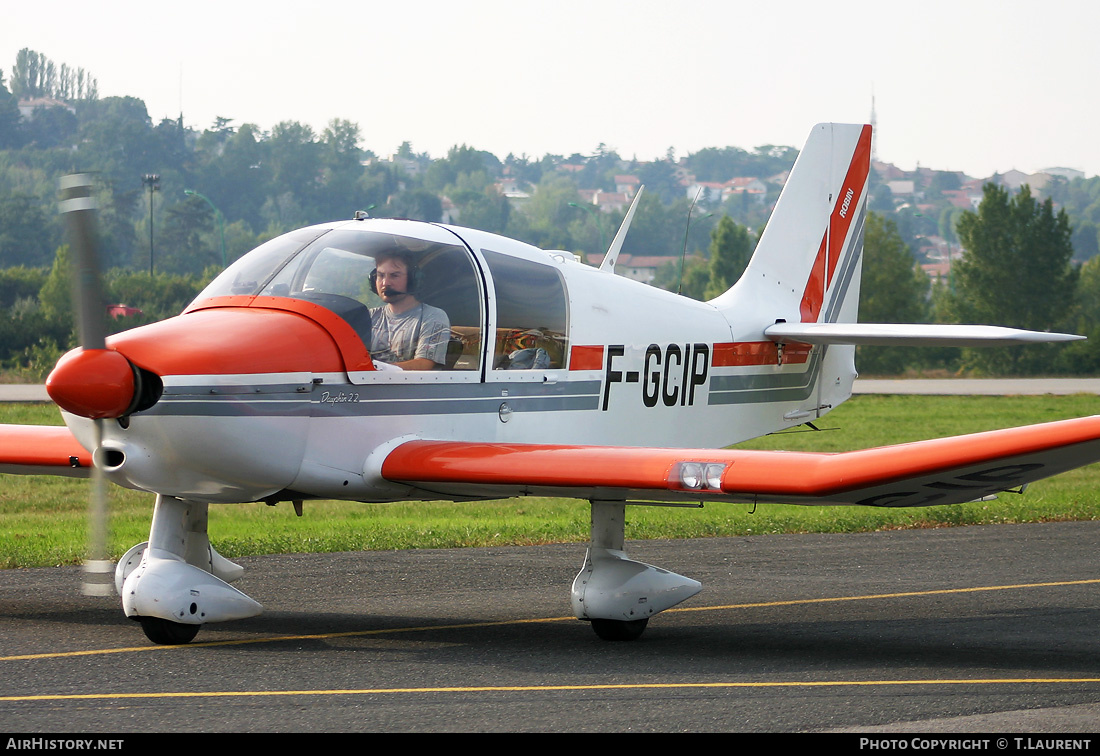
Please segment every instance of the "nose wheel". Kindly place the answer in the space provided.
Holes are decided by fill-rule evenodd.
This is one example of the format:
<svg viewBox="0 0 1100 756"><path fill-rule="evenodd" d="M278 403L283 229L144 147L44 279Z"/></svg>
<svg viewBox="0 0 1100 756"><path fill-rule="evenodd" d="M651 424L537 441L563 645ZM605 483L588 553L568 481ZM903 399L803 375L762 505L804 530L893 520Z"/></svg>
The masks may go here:
<svg viewBox="0 0 1100 756"><path fill-rule="evenodd" d="M626 621L602 619L591 619L592 628L599 638L606 641L632 641L640 637L646 628L648 621L648 617L642 619Z"/></svg>
<svg viewBox="0 0 1100 756"><path fill-rule="evenodd" d="M141 617L140 621L143 631L149 640L160 645L181 645L186 644L193 640L201 627L201 625L179 623L156 617Z"/></svg>

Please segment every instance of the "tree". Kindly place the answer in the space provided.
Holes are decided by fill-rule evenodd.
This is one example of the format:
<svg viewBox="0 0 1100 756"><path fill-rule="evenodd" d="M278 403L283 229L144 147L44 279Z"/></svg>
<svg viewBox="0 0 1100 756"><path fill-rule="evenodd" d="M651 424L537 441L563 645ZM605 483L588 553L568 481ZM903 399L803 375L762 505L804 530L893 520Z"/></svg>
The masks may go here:
<svg viewBox="0 0 1100 756"><path fill-rule="evenodd" d="M80 117L80 133L74 160L81 170L99 172L104 183L117 193L138 184L143 173L160 172L161 162L157 152L159 146L144 101L133 97L109 97L89 103L82 107Z"/></svg>
<svg viewBox="0 0 1100 756"><path fill-rule="evenodd" d="M58 240L53 233L41 204L37 198L24 194L0 195L0 265L7 267L20 265L33 266L45 266L50 264L52 253Z"/></svg>
<svg viewBox="0 0 1100 756"><path fill-rule="evenodd" d="M5 149L18 147L22 143L23 139L20 129L20 121L21 117L17 105L17 99L10 93L5 85L3 71L0 69L0 149Z"/></svg>
<svg viewBox="0 0 1100 756"><path fill-rule="evenodd" d="M269 151L268 156L272 166L272 180L278 193L290 192L301 202L310 196L317 185L321 175L321 145L316 140L315 135L311 127L296 121L284 121L275 125L267 142Z"/></svg>
<svg viewBox="0 0 1100 756"><path fill-rule="evenodd" d="M658 269L653 282L654 286L694 299L701 301L705 299L705 292L709 281L710 273L708 261L700 257L692 256L683 261L678 258L671 258Z"/></svg>
<svg viewBox="0 0 1100 756"><path fill-rule="evenodd" d="M11 85L12 93L18 98L25 99L51 96L56 83L56 66L44 54L33 51L27 48L22 48L17 54L16 61L11 73Z"/></svg>
<svg viewBox="0 0 1100 756"><path fill-rule="evenodd" d="M571 227L575 224L579 228L584 222L585 215L569 205L570 201L577 204L581 199L571 178L561 173L546 173L530 198L522 208L522 212L511 213L507 232L509 235L540 247L550 249L568 249L572 241Z"/></svg>
<svg viewBox="0 0 1100 756"><path fill-rule="evenodd" d="M510 207L506 198L502 196L492 187L488 187L483 191L461 190L450 195L450 198L459 210L458 222L464 226L494 233L504 233L510 213Z"/></svg>
<svg viewBox="0 0 1100 756"><path fill-rule="evenodd" d="M706 299L717 297L731 287L741 276L747 266L755 247L756 241L745 226L738 225L729 215L723 215L712 232L710 250L709 280L704 295Z"/></svg>
<svg viewBox="0 0 1100 756"><path fill-rule="evenodd" d="M442 216L442 203L438 195L423 189L416 189L401 193L392 199L387 208L387 214L392 217L420 220L434 223L439 222Z"/></svg>
<svg viewBox="0 0 1100 756"><path fill-rule="evenodd" d="M424 187L432 191L443 192L449 186L461 183L462 177L480 174L482 187L490 181L490 177L499 176L502 168L500 161L489 152L481 151L463 144L454 146L449 150L446 158L433 161L424 174Z"/></svg>
<svg viewBox="0 0 1100 756"><path fill-rule="evenodd" d="M658 197L665 203L670 203L685 196L685 192L677 177L675 164L671 161L663 160L644 163L634 172L638 177L642 185L646 186L646 193Z"/></svg>
<svg viewBox="0 0 1100 756"><path fill-rule="evenodd" d="M1080 267L1072 319L1072 331L1087 336L1087 340L1070 343L1058 355L1059 366L1066 372L1088 375L1096 373L1100 368L1100 255L1088 260Z"/></svg>
<svg viewBox="0 0 1100 756"><path fill-rule="evenodd" d="M930 281L917 264L909 248L901 237L895 222L871 211L866 220L860 295L859 321L871 323L914 323L926 321L928 314L927 297ZM857 363L861 371L873 374L897 374L913 363L918 354L912 350L893 347L859 347Z"/></svg>
<svg viewBox="0 0 1100 756"><path fill-rule="evenodd" d="M266 159L268 146L260 140L260 130L256 125L245 123L235 132L227 129L228 119L219 118L215 123L215 132L207 132L209 149L205 150L193 188L208 196L227 218L243 220L255 230L263 226L261 210L271 189L271 165Z"/></svg>
<svg viewBox="0 0 1100 756"><path fill-rule="evenodd" d="M1075 224L1072 236L1072 242L1074 250L1074 259L1081 261L1087 261L1100 254L1100 235L1096 224L1085 219Z"/></svg>
<svg viewBox="0 0 1100 756"><path fill-rule="evenodd" d="M157 261L158 272L200 274L206 266L220 262L220 249L207 244L200 233L214 226L214 215L208 204L200 197L191 196L166 208L158 242Z"/></svg>
<svg viewBox="0 0 1100 756"><path fill-rule="evenodd" d="M1064 210L1054 213L1052 200L1037 203L1026 184L1013 197L1002 187L986 183L981 204L976 212L966 212L959 219L957 228L960 241L965 251L954 272L957 295L953 302L953 311L960 322L990 324L1044 331L1062 326L1073 302L1077 274L1070 263L1073 252L1070 223ZM1050 344L1031 347L975 351L968 357L977 368L990 373L1022 374L1048 371L1055 352Z"/></svg>
<svg viewBox="0 0 1100 756"><path fill-rule="evenodd" d="M723 148L706 148L688 155L686 162L688 169L692 171L699 181L725 181L733 177L750 176L763 179L780 173L791 168L798 154L798 150L792 147L764 145L756 147L752 153L740 148L728 146Z"/></svg>
<svg viewBox="0 0 1100 756"><path fill-rule="evenodd" d="M32 116L24 125L25 138L37 148L46 149L57 147L68 147L73 144L78 128L78 122L76 117L67 107L55 106L46 107L40 106L34 109Z"/></svg>
<svg viewBox="0 0 1100 756"><path fill-rule="evenodd" d="M16 97L24 99L43 97L68 101L93 100L98 96L96 79L82 68L73 68L64 63L59 68L44 54L25 48L18 52L11 76L11 90Z"/></svg>
<svg viewBox="0 0 1100 756"><path fill-rule="evenodd" d="M321 146L322 179L317 195L315 212L318 219L337 219L350 217L356 209L363 209L366 205L359 183L364 171L362 163L364 152L359 146L360 138L360 128L356 123L341 119L332 119L322 133Z"/></svg>
<svg viewBox="0 0 1100 756"><path fill-rule="evenodd" d="M875 323L919 323L927 317L926 299L929 286L928 278L918 266L909 248L902 239L894 221L876 213L869 213L864 232L864 257L862 270L859 315L861 321Z"/></svg>
<svg viewBox="0 0 1100 756"><path fill-rule="evenodd" d="M679 259L684 252L684 241L685 229L689 235L686 251L688 255L697 253L702 257L710 242L711 222L696 209L689 225L688 218L692 203L686 196L681 195L670 204L665 205L647 184L641 198L623 248L623 253L646 256L667 256ZM613 230L618 224L609 223L607 227Z"/></svg>
<svg viewBox="0 0 1100 756"><path fill-rule="evenodd" d="M68 245L63 245L56 250L52 267L38 295L39 301L43 314L50 319L71 326L73 313L71 291L70 255Z"/></svg>

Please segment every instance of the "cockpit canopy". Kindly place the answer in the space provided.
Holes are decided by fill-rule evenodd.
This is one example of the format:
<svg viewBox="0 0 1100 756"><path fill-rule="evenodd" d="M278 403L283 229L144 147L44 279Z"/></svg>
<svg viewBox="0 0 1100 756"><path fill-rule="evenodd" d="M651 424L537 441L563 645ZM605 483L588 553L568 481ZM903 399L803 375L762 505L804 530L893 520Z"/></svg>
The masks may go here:
<svg viewBox="0 0 1100 756"><path fill-rule="evenodd" d="M483 355L496 370L565 368L567 359L568 308L563 277L548 258L546 264L481 248L481 263L453 233L435 226L394 221L377 221L372 229L360 224L300 229L271 240L236 261L202 291L194 304L215 297L244 296L270 296L305 300L324 307L340 316L355 330L367 349L371 349L371 310L385 305L373 286L377 257L396 251L416 264L409 277L409 288L420 302L445 311L450 323L450 341L445 368L455 370L480 370ZM485 345L483 335L488 327L495 328L495 338ZM424 234L391 233L409 227ZM484 286L480 271L487 268L490 280ZM485 306L486 292L492 297L492 309Z"/></svg>

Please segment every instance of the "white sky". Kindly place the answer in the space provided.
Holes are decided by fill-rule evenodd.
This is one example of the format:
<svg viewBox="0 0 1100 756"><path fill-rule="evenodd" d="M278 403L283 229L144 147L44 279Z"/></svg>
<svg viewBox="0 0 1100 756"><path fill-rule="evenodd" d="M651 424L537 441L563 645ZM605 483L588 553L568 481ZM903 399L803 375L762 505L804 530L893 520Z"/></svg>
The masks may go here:
<svg viewBox="0 0 1100 756"><path fill-rule="evenodd" d="M7 78L19 49L26 47L95 75L101 96L128 95L144 99L154 122L183 113L186 125L206 129L218 115L269 129L283 119L308 123L319 133L331 118L358 122L365 147L385 156L407 139L416 151L440 157L454 144L466 144L498 155L591 154L601 141L625 158L655 159L673 147L677 156L711 146L801 145L814 122L866 122L876 96L878 157L908 170L920 165L982 177L1015 168L1028 172L1058 165L1100 174L1100 141L1097 136L1100 4L1089 0L929 0L903 4L887 0L829 3L788 0L628 0L450 0L309 0L191 0L187 3L0 0L0 68Z"/></svg>

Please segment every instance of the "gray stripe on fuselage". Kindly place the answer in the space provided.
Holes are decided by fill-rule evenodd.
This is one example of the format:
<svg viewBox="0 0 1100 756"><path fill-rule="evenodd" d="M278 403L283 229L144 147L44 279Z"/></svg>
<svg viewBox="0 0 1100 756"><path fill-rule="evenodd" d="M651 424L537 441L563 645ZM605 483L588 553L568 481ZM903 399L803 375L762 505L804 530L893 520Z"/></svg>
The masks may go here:
<svg viewBox="0 0 1100 756"><path fill-rule="evenodd" d="M562 380L554 382L530 381L517 382L453 383L422 383L342 384L336 386L317 384L314 388L314 393L334 388L343 391L370 391L370 400L449 399L484 398L502 398L530 396L599 394L601 385L601 380Z"/></svg>
<svg viewBox="0 0 1100 756"><path fill-rule="evenodd" d="M708 404L714 405L799 400L806 398L813 390L820 364L820 355L818 351L813 351L805 370L791 373L720 375L711 377Z"/></svg>
<svg viewBox="0 0 1100 756"><path fill-rule="evenodd" d="M442 384L417 384L343 385L338 387L319 385L313 389L316 416L371 416L497 413L504 402L515 411L591 410L597 408L602 384L597 380L562 381L550 382L505 382Z"/></svg>
<svg viewBox="0 0 1100 756"><path fill-rule="evenodd" d="M259 384L213 385L209 384L195 385L173 385L165 386L163 390L163 396L172 397L181 397L231 395L249 394L257 396L299 395L308 394L312 383L286 383L284 384Z"/></svg>
<svg viewBox="0 0 1100 756"><path fill-rule="evenodd" d="M529 411L593 410L598 408L600 395L585 396L503 397L485 397L477 399L467 399L363 401L348 401L332 403L315 402L312 406L315 417L426 415L497 413L505 402L515 412Z"/></svg>
<svg viewBox="0 0 1100 756"><path fill-rule="evenodd" d="M166 390L159 403L139 415L232 416L316 416L321 417L493 413L498 412L503 402L516 411L590 410L598 408L601 381L585 380L548 383L530 382L518 383L414 384L314 384L309 391L300 391L301 384L288 384L289 391L269 392L267 386L174 386Z"/></svg>

